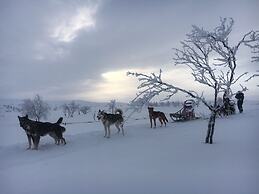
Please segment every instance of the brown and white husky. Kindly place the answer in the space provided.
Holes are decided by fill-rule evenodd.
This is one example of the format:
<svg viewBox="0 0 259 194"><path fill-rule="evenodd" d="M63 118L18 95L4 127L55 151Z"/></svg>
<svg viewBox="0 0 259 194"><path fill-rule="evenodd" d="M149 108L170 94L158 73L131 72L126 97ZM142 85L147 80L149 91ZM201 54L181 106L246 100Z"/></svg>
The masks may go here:
<svg viewBox="0 0 259 194"><path fill-rule="evenodd" d="M166 126L166 122L168 122L168 120L163 112L158 111L154 111L154 108L152 107L148 107L150 121L151 127L152 129L152 119L154 123L154 127L156 127L156 119L158 118L161 124L161 126L162 126L164 122L165 127Z"/></svg>

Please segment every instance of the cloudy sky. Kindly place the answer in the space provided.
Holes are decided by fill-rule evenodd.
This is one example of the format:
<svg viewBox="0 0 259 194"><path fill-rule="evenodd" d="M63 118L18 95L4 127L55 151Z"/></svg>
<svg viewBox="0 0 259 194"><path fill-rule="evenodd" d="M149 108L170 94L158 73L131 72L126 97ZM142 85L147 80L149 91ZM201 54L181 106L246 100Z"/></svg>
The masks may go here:
<svg viewBox="0 0 259 194"><path fill-rule="evenodd" d="M174 65L172 48L180 46L179 42L185 39L185 35L190 31L193 24L212 30L219 23L220 17L234 17L235 25L232 33L234 41L240 39L242 35L253 29L259 29L259 0L253 0L145 0L99 0L93 1L81 0L0 0L0 98L32 98L35 94L39 94L45 99L59 100L64 99L78 99L94 101L106 101L112 99L127 102L135 96L137 83L136 79L125 76L128 70L150 73L157 72L162 68L166 80L182 87L194 88L192 79L186 69ZM239 56L239 71L255 71L259 65L250 61L251 53L241 50ZM258 80L253 80L246 85L250 88L246 95L253 98L259 97L259 90L254 86Z"/></svg>

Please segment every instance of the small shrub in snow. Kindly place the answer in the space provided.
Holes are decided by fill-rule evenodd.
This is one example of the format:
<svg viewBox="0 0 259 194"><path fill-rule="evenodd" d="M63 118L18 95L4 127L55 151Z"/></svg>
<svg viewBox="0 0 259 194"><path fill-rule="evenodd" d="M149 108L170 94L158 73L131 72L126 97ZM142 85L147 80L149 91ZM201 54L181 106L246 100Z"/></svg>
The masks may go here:
<svg viewBox="0 0 259 194"><path fill-rule="evenodd" d="M50 109L49 105L45 102L43 101L41 97L37 94L34 98L33 100L29 99L25 99L21 105L21 111L23 115L28 115L29 117L38 121L42 118L46 119Z"/></svg>

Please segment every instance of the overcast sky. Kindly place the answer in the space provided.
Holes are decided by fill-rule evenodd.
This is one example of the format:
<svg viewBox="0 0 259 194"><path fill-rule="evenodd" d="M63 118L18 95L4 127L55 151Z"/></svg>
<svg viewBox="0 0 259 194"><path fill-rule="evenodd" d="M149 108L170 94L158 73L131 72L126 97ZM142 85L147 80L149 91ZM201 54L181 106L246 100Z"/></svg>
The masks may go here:
<svg viewBox="0 0 259 194"><path fill-rule="evenodd" d="M172 59L174 54L172 48L180 46L179 42L185 39L185 35L190 31L193 24L208 29L212 29L219 24L220 17L232 17L235 21L233 32L233 41L240 39L243 35L253 29L259 31L259 0L167 0L100 0L96 1L64 0L0 0L0 98L32 98L35 94L39 94L45 99L59 100L68 99L78 99L94 101L106 101L112 99L127 102L135 96L137 83L136 79L126 76L127 70L146 72L144 73L158 72L162 67L165 79L183 87L194 87L184 68L175 66ZM252 72L259 68L259 64L250 62L250 52L240 51L239 58L239 72L246 71ZM246 85L250 88L246 95L253 98L259 97L259 89L255 87L257 80L253 80Z"/></svg>

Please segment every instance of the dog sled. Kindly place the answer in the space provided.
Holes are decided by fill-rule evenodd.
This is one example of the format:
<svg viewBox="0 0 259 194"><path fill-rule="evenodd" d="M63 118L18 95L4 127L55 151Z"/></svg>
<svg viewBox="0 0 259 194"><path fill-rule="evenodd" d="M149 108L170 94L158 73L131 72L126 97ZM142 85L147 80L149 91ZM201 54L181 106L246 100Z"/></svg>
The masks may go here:
<svg viewBox="0 0 259 194"><path fill-rule="evenodd" d="M218 113L220 117L221 116L226 116L230 115L235 114L235 102L234 100L230 100L226 102L225 102L221 109L220 109Z"/></svg>
<svg viewBox="0 0 259 194"><path fill-rule="evenodd" d="M178 111L174 113L171 113L169 114L172 120L175 121L185 121L197 119L199 118L195 116L194 108L195 104L195 101L191 99L190 100L186 100L184 103L182 108Z"/></svg>

